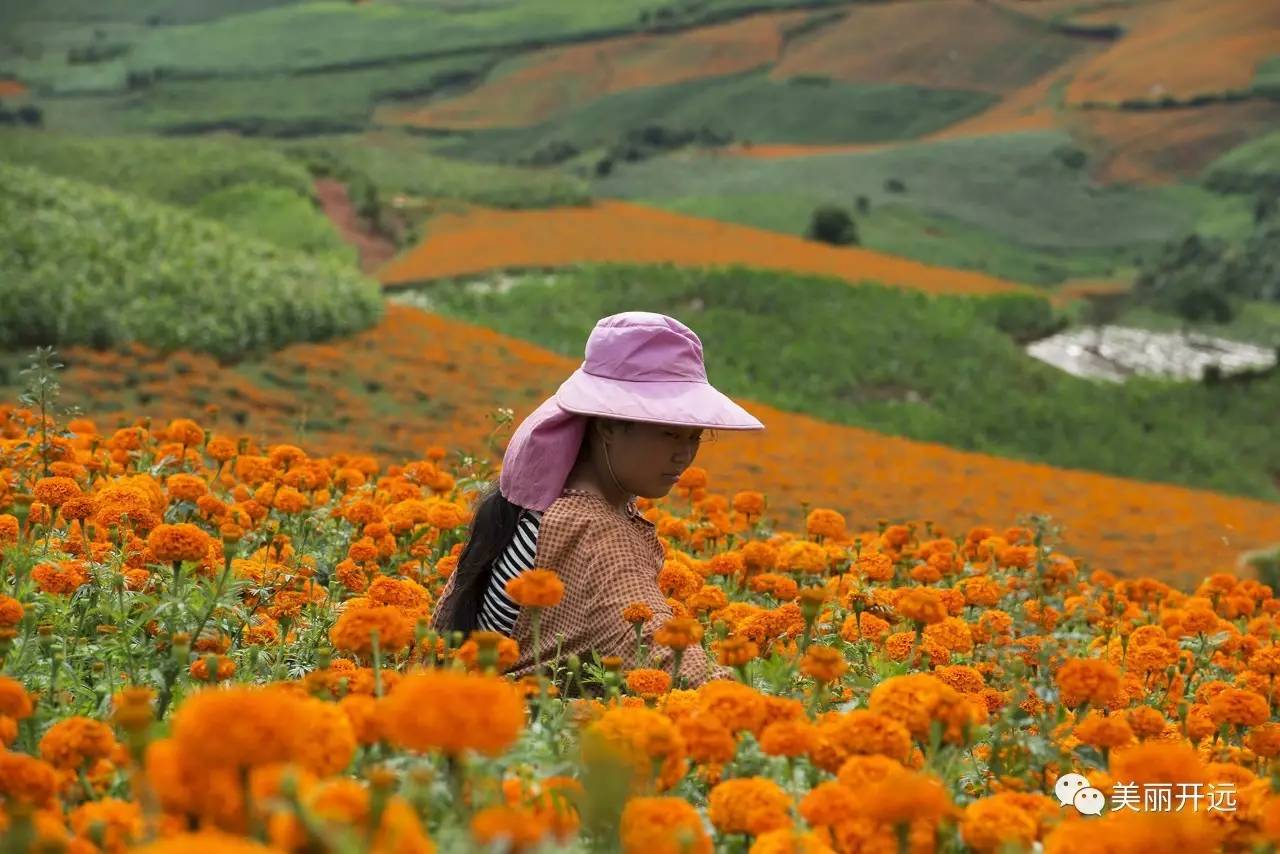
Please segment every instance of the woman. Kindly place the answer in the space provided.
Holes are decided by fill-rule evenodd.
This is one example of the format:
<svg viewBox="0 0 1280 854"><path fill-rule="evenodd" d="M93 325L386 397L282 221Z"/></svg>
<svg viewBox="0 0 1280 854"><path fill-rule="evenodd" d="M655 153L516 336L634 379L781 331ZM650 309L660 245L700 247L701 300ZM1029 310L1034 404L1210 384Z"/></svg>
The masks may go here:
<svg viewBox="0 0 1280 854"><path fill-rule="evenodd" d="M584 363L517 428L505 452L499 483L478 505L465 548L432 616L433 629L466 633L481 628L510 635L520 646L520 658L510 672L518 678L560 654L621 656L625 667L638 667L634 629L621 618L625 607L641 602L653 612L641 627L646 648L653 650L652 666L669 669L672 652L653 643L654 632L673 615L656 581L665 556L654 525L639 513L635 497L661 498L695 458L704 430L762 430L763 424L707 382L701 341L687 326L668 316L647 312L625 312L600 319L587 341ZM533 567L556 570L566 589L562 601L540 617L540 649L534 649L529 612L513 603L504 590L507 579ZM680 671L686 685L694 686L730 672L711 665L699 644L685 651Z"/></svg>

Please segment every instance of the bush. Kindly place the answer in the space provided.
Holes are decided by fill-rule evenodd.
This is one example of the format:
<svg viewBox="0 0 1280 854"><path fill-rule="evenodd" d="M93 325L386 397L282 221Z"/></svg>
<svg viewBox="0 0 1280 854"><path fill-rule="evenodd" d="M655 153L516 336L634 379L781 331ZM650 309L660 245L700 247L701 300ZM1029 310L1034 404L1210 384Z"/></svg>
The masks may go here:
<svg viewBox="0 0 1280 854"><path fill-rule="evenodd" d="M858 244L859 240L855 222L849 212L841 207L830 205L817 207L813 212L807 234L809 239L836 245Z"/></svg>
<svg viewBox="0 0 1280 854"><path fill-rule="evenodd" d="M162 350L191 349L230 359L300 341L316 341L359 331L378 322L384 310L379 284L327 256L305 257L183 210L78 181L49 175L29 167L0 164L0 281L0 349L73 344L96 346L137 340Z"/></svg>
<svg viewBox="0 0 1280 854"><path fill-rule="evenodd" d="M1068 324L1067 319L1055 310L1048 298L1037 294L1000 294L977 299L975 308L980 316L1021 344L1055 334Z"/></svg>

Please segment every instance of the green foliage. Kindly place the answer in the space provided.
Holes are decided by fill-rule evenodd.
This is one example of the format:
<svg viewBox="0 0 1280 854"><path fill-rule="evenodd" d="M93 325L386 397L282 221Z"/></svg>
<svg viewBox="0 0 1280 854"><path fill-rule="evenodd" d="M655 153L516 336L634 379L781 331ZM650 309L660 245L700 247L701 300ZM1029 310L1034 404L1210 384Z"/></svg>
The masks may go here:
<svg viewBox="0 0 1280 854"><path fill-rule="evenodd" d="M139 70L161 69L178 74L316 69L347 65L363 65L485 48L582 39L590 35L620 34L641 29L640 13L667 5L661 0L612 0L606 3L585 3L580 0L523 0L519 3L467 4L406 0L359 5L333 0L314 1L224 18L204 25L156 28L131 56L130 66ZM687 25L764 8L799 5L796 0L728 0L684 18Z"/></svg>
<svg viewBox="0 0 1280 854"><path fill-rule="evenodd" d="M176 208L21 166L0 165L0 290L0 350L43 344L83 344L101 347L136 340L164 350L181 348L207 352L229 359L299 341L315 341L352 333L378 322L384 310L379 286L344 264L324 256L308 259Z"/></svg>
<svg viewBox="0 0 1280 854"><path fill-rule="evenodd" d="M1169 310L1190 321L1210 320L1223 324L1234 318L1240 301L1280 302L1280 213L1264 205L1259 207L1260 218L1251 234L1244 241L1234 242L1192 234L1178 241L1170 242L1161 256L1145 267L1135 282L1134 293L1137 301Z"/></svg>
<svg viewBox="0 0 1280 854"><path fill-rule="evenodd" d="M583 181L556 172L458 161L430 153L420 139L409 135L379 134L366 136L336 136L282 143L280 150L311 163L326 163L330 169L360 174L370 181L385 200L398 193L427 198L453 199L506 208L527 208L582 204L590 200L590 190Z"/></svg>
<svg viewBox="0 0 1280 854"><path fill-rule="evenodd" d="M1223 198L1200 188L1098 187L1083 170L1070 168L1057 153L1071 138L1060 132L1030 132L905 144L876 150L778 159L696 156L662 158L616 167L609 176L596 182L597 194L678 204L682 198L721 199L722 210L733 212L733 202L774 197L802 197L804 216L818 203L846 205L860 194L868 198L874 210L889 203L923 216L938 216L998 240L1035 250L1067 253L1106 251L1139 252L1191 229L1204 209L1249 208L1244 200ZM908 193L888 192L886 180L908 178ZM875 246L869 221L863 244Z"/></svg>
<svg viewBox="0 0 1280 854"><path fill-rule="evenodd" d="M1267 191L1280 193L1280 131L1276 131L1247 142L1231 150L1213 162L1205 171L1204 179L1207 186L1219 192L1248 193Z"/></svg>
<svg viewBox="0 0 1280 854"><path fill-rule="evenodd" d="M1280 498L1265 472L1280 470L1280 448L1274 440L1274 413L1280 410L1280 372L1249 383L1210 386L1137 379L1118 386L1074 377L1026 356L1012 339L994 327L1033 329L1047 311L1009 298L938 297L907 290L740 269L705 271L672 267L585 267L527 281L545 286L517 286L503 293L479 293L460 284L432 284L432 309L576 356L597 318L622 310L649 310L671 314L692 325L704 343L709 375L724 392L827 420L991 454L1272 499Z"/></svg>
<svg viewBox="0 0 1280 854"><path fill-rule="evenodd" d="M1259 64L1253 83L1253 91L1270 97L1280 97L1280 54L1269 58Z"/></svg>
<svg viewBox="0 0 1280 854"><path fill-rule="evenodd" d="M285 188L246 182L206 195L194 208L196 213L233 226L236 230L256 235L277 245L292 248L304 253L330 255L354 267L358 265L358 253L337 233L329 219L311 200Z"/></svg>
<svg viewBox="0 0 1280 854"><path fill-rule="evenodd" d="M852 143L917 138L984 110L996 100L990 94L957 90L939 90L907 85L835 83L825 87L772 79L763 71L623 91L595 101L582 108L531 128L494 130L471 133L441 151L459 156L493 160L512 160L554 141L568 142L581 150L613 145L635 129L657 124L673 132L688 131L719 135L757 143Z"/></svg>
<svg viewBox="0 0 1280 854"><path fill-rule="evenodd" d="M140 136L84 136L16 131L0 133L0 162L30 165L42 171L94 183L175 205L192 207L209 194L240 184L255 184L283 188L302 196L311 196L311 179L305 167L268 148L231 139L170 139Z"/></svg>
<svg viewBox="0 0 1280 854"><path fill-rule="evenodd" d="M964 223L948 216L896 203L871 204L865 193L854 196L860 246L938 266L978 270L1014 281L1033 284L1055 284L1071 278L1100 278L1130 265L1144 250L1128 247L1089 249L1032 248L1018 243L988 229ZM685 214L744 224L789 234L804 235L813 209L839 196L833 191L828 196L775 193L640 199L644 203Z"/></svg>
<svg viewBox="0 0 1280 854"><path fill-rule="evenodd" d="M265 146L230 138L184 140L135 136L89 137L14 131L0 134L0 161L30 165L44 172L79 179L174 205L191 208L234 229L305 253L324 253L355 263L355 255L313 202L312 179L305 165Z"/></svg>
<svg viewBox="0 0 1280 854"><path fill-rule="evenodd" d="M198 79L159 79L131 92L95 97L89 117L82 110L60 109L64 103L55 103L49 126L62 130L187 133L209 130L232 130L248 136L294 137L365 130L377 104L408 98L421 98L471 79L491 62L487 54L475 53L383 66L304 74L274 74L258 77L229 76Z"/></svg>
<svg viewBox="0 0 1280 854"><path fill-rule="evenodd" d="M845 245L859 243L857 227L849 211L841 207L832 205L823 205L813 211L806 237L834 245Z"/></svg>

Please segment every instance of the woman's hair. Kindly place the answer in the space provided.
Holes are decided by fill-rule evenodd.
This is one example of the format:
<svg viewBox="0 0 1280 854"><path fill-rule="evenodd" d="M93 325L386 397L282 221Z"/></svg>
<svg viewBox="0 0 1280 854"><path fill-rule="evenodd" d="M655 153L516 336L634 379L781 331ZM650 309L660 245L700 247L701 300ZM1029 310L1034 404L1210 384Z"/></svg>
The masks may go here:
<svg viewBox="0 0 1280 854"><path fill-rule="evenodd" d="M480 607L491 576L492 565L505 549L515 534L521 507L507 500L500 491L496 481L478 504L470 526L468 538L454 569L456 605L452 610L451 624L441 627L447 631L460 631L465 634L477 629Z"/></svg>

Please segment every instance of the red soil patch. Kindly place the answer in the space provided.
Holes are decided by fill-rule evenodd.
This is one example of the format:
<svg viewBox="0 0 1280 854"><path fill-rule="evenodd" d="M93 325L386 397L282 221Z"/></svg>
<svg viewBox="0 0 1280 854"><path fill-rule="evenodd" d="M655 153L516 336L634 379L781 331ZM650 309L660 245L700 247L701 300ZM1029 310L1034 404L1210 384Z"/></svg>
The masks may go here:
<svg viewBox="0 0 1280 854"><path fill-rule="evenodd" d="M367 453L388 464L421 455L432 444L499 460L485 445L494 424L485 417L498 405L514 408L517 423L557 387L580 361L471 325L393 303L379 326L331 343L292 345L255 366L227 367L207 357L180 353L166 358L138 346L124 355L70 347L62 380L66 402L80 404L102 430L145 414L156 420L195 416L208 428L254 436L262 443L289 442L316 454ZM726 433L703 449L696 462L709 470L711 491L728 495L748 488L765 492L771 516L789 528L803 530L803 502L844 512L853 530L874 528L876 520L928 519L952 535L978 524L1013 525L1026 513L1044 512L1061 525L1067 553L1121 574L1148 574L1174 583L1218 570L1233 571L1238 553L1280 541L1280 515L1275 504L992 457L841 426L741 400L768 428L760 433ZM261 386L251 379L254 368L276 375L283 385ZM142 406L131 396L141 389L154 397Z"/></svg>
<svg viewBox="0 0 1280 854"><path fill-rule="evenodd" d="M943 293L986 293L1031 289L981 273L937 267L864 249L839 248L757 228L682 215L619 201L604 201L592 206L520 211L476 209L464 214L443 214L430 221L425 241L384 268L379 277L384 284L392 285L506 269L551 268L586 262L667 263L691 266L742 266L835 276L851 282L870 281Z"/></svg>
<svg viewBox="0 0 1280 854"><path fill-rule="evenodd" d="M1165 184L1196 177L1215 159L1233 148L1280 125L1280 103L1268 101L1247 101L1182 108L1139 111L1100 109L1075 111L1067 124L1094 154L1096 177L1106 182L1121 183Z"/></svg>
<svg viewBox="0 0 1280 854"><path fill-rule="evenodd" d="M376 112L377 121L416 126L455 129L477 129L534 125L608 95L637 88L658 86L738 73L765 66L776 60L782 48L784 27L805 19L805 12L753 16L727 24L700 28L676 34L628 36L577 45L539 50L503 63L484 84L464 95L417 108L385 108Z"/></svg>
<svg viewBox="0 0 1280 854"><path fill-rule="evenodd" d="M1087 65L1067 88L1067 103L1118 102L1130 99L1157 100L1167 94L1184 100L1197 95L1248 90L1260 61L1276 53L1280 44L1280 3L1255 0L1163 0L1142 6L1126 35Z"/></svg>
<svg viewBox="0 0 1280 854"><path fill-rule="evenodd" d="M1104 280L1073 280L1064 283L1053 290L1050 297L1051 302L1057 306L1062 306L1075 300L1095 295L1105 295L1123 293L1131 289L1130 283L1124 281Z"/></svg>
<svg viewBox="0 0 1280 854"><path fill-rule="evenodd" d="M1076 40L1021 21L1001 10L967 0L916 0L912 2L854 5L843 20L789 42L783 57L774 67L770 76L780 79L804 75L820 75L847 81L912 84L919 86L1003 93L1013 91L1043 75L1046 69L1037 55L1053 49L1065 55L1079 44Z"/></svg>
<svg viewBox="0 0 1280 854"><path fill-rule="evenodd" d="M373 272L397 254L397 246L388 238L379 234L358 214L350 200L347 188L342 182L331 179L316 179L315 189L325 214L332 221L344 240L357 248L362 270L367 273Z"/></svg>
<svg viewBox="0 0 1280 854"><path fill-rule="evenodd" d="M15 80L7 79L0 79L0 98L11 97L20 97L26 94L28 90L25 85Z"/></svg>

